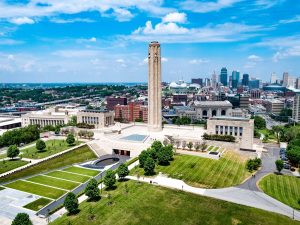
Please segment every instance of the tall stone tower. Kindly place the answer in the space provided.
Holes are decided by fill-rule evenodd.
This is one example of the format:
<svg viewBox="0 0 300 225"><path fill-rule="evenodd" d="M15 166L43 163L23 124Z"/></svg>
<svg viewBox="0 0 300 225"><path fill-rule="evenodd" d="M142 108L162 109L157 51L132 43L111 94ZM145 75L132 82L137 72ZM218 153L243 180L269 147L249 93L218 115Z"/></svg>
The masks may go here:
<svg viewBox="0 0 300 225"><path fill-rule="evenodd" d="M149 44L148 63L148 71L149 69L148 76L148 130L151 131L161 131L162 129L162 109L161 86L161 57L160 44L156 41L154 41Z"/></svg>

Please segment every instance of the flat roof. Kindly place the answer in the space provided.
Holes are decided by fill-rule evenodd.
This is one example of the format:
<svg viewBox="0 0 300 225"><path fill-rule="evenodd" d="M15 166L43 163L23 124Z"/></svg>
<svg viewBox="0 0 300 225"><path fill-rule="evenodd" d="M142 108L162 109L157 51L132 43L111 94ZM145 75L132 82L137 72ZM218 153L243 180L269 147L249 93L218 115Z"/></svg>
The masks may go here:
<svg viewBox="0 0 300 225"><path fill-rule="evenodd" d="M232 105L229 101L225 100L227 101L196 101L194 102L195 106L208 106L206 107L215 106L227 106L232 107Z"/></svg>
<svg viewBox="0 0 300 225"><path fill-rule="evenodd" d="M209 119L214 120L224 120L239 121L248 121L251 119L242 117L237 117L221 116L216 116Z"/></svg>

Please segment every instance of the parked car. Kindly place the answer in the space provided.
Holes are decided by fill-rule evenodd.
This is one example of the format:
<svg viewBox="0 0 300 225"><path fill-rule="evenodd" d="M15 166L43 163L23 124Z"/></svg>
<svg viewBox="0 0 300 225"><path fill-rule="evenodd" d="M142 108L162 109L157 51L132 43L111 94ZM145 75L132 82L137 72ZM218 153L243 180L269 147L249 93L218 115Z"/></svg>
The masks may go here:
<svg viewBox="0 0 300 225"><path fill-rule="evenodd" d="M284 169L290 169L291 168L290 164L286 163L284 163Z"/></svg>

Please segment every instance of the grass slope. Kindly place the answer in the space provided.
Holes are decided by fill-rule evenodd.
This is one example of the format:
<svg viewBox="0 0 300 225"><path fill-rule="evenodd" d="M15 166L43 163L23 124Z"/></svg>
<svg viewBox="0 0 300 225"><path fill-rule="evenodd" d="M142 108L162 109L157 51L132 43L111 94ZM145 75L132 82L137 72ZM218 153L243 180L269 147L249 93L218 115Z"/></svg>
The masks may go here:
<svg viewBox="0 0 300 225"><path fill-rule="evenodd" d="M280 175L270 174L262 179L259 183L259 187L267 194L276 199L294 208L299 209L300 209L300 205L298 204L298 200L300 200L300 179L292 176L284 175Z"/></svg>
<svg viewBox="0 0 300 225"><path fill-rule="evenodd" d="M90 179L90 177L86 176L79 175L65 172L61 171L53 171L55 172L51 172L45 175L58 178L60 178L72 181L84 183L86 181Z"/></svg>
<svg viewBox="0 0 300 225"><path fill-rule="evenodd" d="M238 155L231 152L226 152L219 160L215 160L196 156L186 155L175 155L174 159L169 166L156 166L156 173L161 172L168 175L173 178L180 179L193 186L200 187L213 188L217 188L233 186L241 183L249 174L245 166L245 160ZM131 171L132 175L138 174L143 175L143 169L139 168L136 168Z"/></svg>
<svg viewBox="0 0 300 225"><path fill-rule="evenodd" d="M4 186L11 188L30 193L54 199L60 198L59 197L66 193L65 191L58 189L40 185L29 182L23 181L24 180L19 180L14 182L13 182L6 185Z"/></svg>
<svg viewBox="0 0 300 225"><path fill-rule="evenodd" d="M71 167L69 167L63 170L64 171L66 171L80 174L85 175L92 176L96 176L100 171L93 170L89 169L81 168L73 166Z"/></svg>
<svg viewBox="0 0 300 225"><path fill-rule="evenodd" d="M86 145L81 147L70 152L68 152L60 156L41 163L37 165L35 165L26 169L10 175L9 176L0 178L0 183L9 181L31 175L42 173L59 168L76 163L84 162L85 161L95 159L97 158L95 154L90 150L88 146L87 147Z"/></svg>
<svg viewBox="0 0 300 225"><path fill-rule="evenodd" d="M46 147L45 151L41 152L37 152L37 150L35 146L23 149L21 152L22 152L22 157L26 158L37 159L45 158L49 156L60 152L68 149L77 145L82 142L78 142L76 141L74 146L70 146L67 144L65 140L49 140L45 142L46 146Z"/></svg>
<svg viewBox="0 0 300 225"><path fill-rule="evenodd" d="M20 160L7 160L3 161L0 161L0 174L14 169L25 165L29 163L28 162Z"/></svg>
<svg viewBox="0 0 300 225"><path fill-rule="evenodd" d="M36 176L28 179L26 180L31 181L37 183L38 183L55 187L70 190L72 190L80 184L70 181L68 181L55 178L41 175L38 175L40 176Z"/></svg>
<svg viewBox="0 0 300 225"><path fill-rule="evenodd" d="M92 225L151 225L221 225L236 225L240 224L247 225L276 225L280 224L299 225L300 223L278 214L236 204L197 195L180 191L173 190L157 186L153 186L148 184L138 184L132 181L119 183L117 189L109 192L112 197L112 205L108 205L108 200L106 196L97 202L84 202L80 204L80 212L76 215L70 216L64 215L50 224L53 225L64 225L68 224L77 225L87 224ZM124 186L127 182L129 193L125 195ZM94 214L95 218L91 220L91 210Z"/></svg>
<svg viewBox="0 0 300 225"><path fill-rule="evenodd" d="M51 200L44 198L41 198L37 199L37 200L30 203L22 207L35 211L38 211L39 210L50 203L51 201Z"/></svg>

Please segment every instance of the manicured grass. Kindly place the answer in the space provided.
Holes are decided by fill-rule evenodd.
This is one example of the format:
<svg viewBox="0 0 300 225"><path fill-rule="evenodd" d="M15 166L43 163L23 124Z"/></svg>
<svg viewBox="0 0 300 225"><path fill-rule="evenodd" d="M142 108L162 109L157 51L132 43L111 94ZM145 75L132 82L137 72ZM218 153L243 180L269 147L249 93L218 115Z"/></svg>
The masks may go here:
<svg viewBox="0 0 300 225"><path fill-rule="evenodd" d="M3 161L0 161L0 174L14 169L25 165L29 163L28 162L20 160L7 160Z"/></svg>
<svg viewBox="0 0 300 225"><path fill-rule="evenodd" d="M34 194L49 198L56 199L66 193L65 191L58 189L40 185L25 181L21 180L20 180L4 185L7 187Z"/></svg>
<svg viewBox="0 0 300 225"><path fill-rule="evenodd" d="M276 199L294 208L300 209L300 204L299 206L298 200L300 200L300 179L292 176L284 175L280 175L270 174L262 179L259 183L259 187L267 194Z"/></svg>
<svg viewBox="0 0 300 225"><path fill-rule="evenodd" d="M60 152L73 147L81 143L76 141L74 146L69 146L66 142L65 140L49 140L44 143L46 143L46 147L45 151L41 152L38 152L35 146L23 149L21 152L22 152L22 157L27 158L35 159L39 159L44 158L49 156Z"/></svg>
<svg viewBox="0 0 300 225"><path fill-rule="evenodd" d="M7 154L5 152L4 154L0 154L0 159L3 159L7 157Z"/></svg>
<svg viewBox="0 0 300 225"><path fill-rule="evenodd" d="M55 187L70 190L72 190L80 184L70 181L68 181L55 178L41 175L38 175L40 176L36 176L28 179L26 180L31 181L37 183L38 183Z"/></svg>
<svg viewBox="0 0 300 225"><path fill-rule="evenodd" d="M234 153L228 151L218 160L188 155L175 155L174 160L167 166L156 166L156 173L161 172L173 178L180 179L193 186L199 187L214 188L228 187L240 184L244 180L250 175L245 166L245 159L243 159L238 155ZM132 175L138 174L143 175L143 169L138 167L134 168L131 172Z"/></svg>
<svg viewBox="0 0 300 225"><path fill-rule="evenodd" d="M85 161L95 159L97 158L95 154L90 150L88 146L87 147L86 145L81 147L70 152L68 152L60 156L41 163L28 168L5 177L0 178L0 183L5 182L24 177L46 172L52 170L76 163L84 162Z"/></svg>
<svg viewBox="0 0 300 225"><path fill-rule="evenodd" d="M0 187L0 191L6 189L4 187Z"/></svg>
<svg viewBox="0 0 300 225"><path fill-rule="evenodd" d="M211 150L215 147L213 146L208 146L210 147L206 150L209 151L213 151Z"/></svg>
<svg viewBox="0 0 300 225"><path fill-rule="evenodd" d="M99 171L88 169L83 168L79 167L72 166L72 167L67 168L62 171L66 171L80 174L85 175L91 176L95 176L101 171Z"/></svg>
<svg viewBox="0 0 300 225"><path fill-rule="evenodd" d="M215 148L211 150L214 152L217 152L218 151L220 147L216 146L217 147L213 147Z"/></svg>
<svg viewBox="0 0 300 225"><path fill-rule="evenodd" d="M66 214L51 223L51 225L64 225L68 224L77 225L87 224L92 225L152 225L237 225L281 225L279 224L299 225L300 223L289 218L278 214L215 199L175 190L165 188L148 184L143 184L132 181L118 183L118 189L109 192L112 197L112 205L107 204L109 201L107 197L103 197L97 202L84 202L79 205L80 211L77 215L67 216ZM128 194L124 193L126 183L128 187ZM90 219L91 215L91 209L96 218ZM107 196L107 192L102 195Z"/></svg>
<svg viewBox="0 0 300 225"><path fill-rule="evenodd" d="M91 177L79 175L74 174L61 171L53 171L55 172L51 172L45 175L50 176L60 178L72 181L80 182L83 183L91 178Z"/></svg>
<svg viewBox="0 0 300 225"><path fill-rule="evenodd" d="M50 203L52 201L49 199L44 198L41 198L37 199L37 200L30 203L22 207L35 211L38 211L39 210Z"/></svg>

